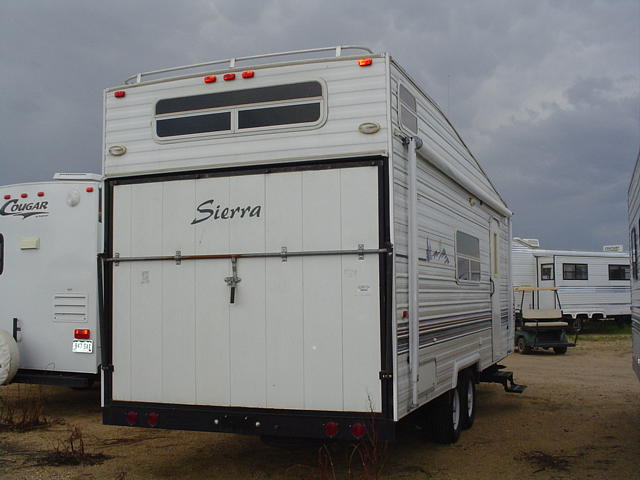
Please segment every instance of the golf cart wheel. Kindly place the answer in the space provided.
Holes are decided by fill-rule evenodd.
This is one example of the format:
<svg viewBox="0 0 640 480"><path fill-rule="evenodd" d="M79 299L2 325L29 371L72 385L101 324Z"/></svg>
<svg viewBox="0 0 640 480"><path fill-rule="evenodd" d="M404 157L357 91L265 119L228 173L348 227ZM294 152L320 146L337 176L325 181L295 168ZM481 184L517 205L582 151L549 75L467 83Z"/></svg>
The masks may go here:
<svg viewBox="0 0 640 480"><path fill-rule="evenodd" d="M448 444L455 443L459 438L462 428L463 421L462 410L462 404L460 392L460 384L458 387L450 390L434 401L433 408L431 414L431 429L432 437L437 443L444 444Z"/></svg>
<svg viewBox="0 0 640 480"><path fill-rule="evenodd" d="M581 318L577 318L573 320L572 324L572 328L577 331L578 331L582 330L583 326L583 319Z"/></svg>
<svg viewBox="0 0 640 480"><path fill-rule="evenodd" d="M567 352L567 348L566 346L562 346L560 347L553 347L554 351L557 355L561 355L566 353Z"/></svg>
<svg viewBox="0 0 640 480"><path fill-rule="evenodd" d="M469 429L473 424L475 419L476 405L476 386L473 374L469 369L461 375L459 380L461 388L462 423L462 429Z"/></svg>
<svg viewBox="0 0 640 480"><path fill-rule="evenodd" d="M524 337L519 337L517 343L518 349L521 354L529 354L531 351L531 347L526 346L526 341Z"/></svg>

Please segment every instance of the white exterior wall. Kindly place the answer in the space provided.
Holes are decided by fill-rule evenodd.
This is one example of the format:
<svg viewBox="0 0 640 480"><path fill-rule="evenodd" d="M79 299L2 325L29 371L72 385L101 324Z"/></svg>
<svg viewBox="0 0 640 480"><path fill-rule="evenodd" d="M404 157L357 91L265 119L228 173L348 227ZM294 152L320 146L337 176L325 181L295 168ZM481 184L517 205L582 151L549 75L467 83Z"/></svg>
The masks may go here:
<svg viewBox="0 0 640 480"><path fill-rule="evenodd" d="M633 367L640 380L640 280L633 275L634 265L631 265L631 270L632 290L631 294L632 314L632 330L633 348L632 361ZM640 233L640 154L639 154L628 192L628 205L629 233L635 228L636 236L636 250L640 244L638 237ZM637 253L635 260L638 263ZM630 244L630 250L634 247Z"/></svg>
<svg viewBox="0 0 640 480"><path fill-rule="evenodd" d="M102 227L99 221L100 181L88 179L72 181L56 181L0 186L0 233L4 238L4 267L0 277L0 328L12 334L14 317L19 320L18 346L20 354L20 369L96 374L100 358L100 345L97 316L97 254L102 248L101 241ZM93 354L71 352L75 329L89 329L94 343ZM28 213L41 212L27 217L12 215L11 205L40 204L46 202L46 207L22 211ZM87 187L93 188L93 192L86 192ZM28 194L27 198L21 198L21 194Z"/></svg>

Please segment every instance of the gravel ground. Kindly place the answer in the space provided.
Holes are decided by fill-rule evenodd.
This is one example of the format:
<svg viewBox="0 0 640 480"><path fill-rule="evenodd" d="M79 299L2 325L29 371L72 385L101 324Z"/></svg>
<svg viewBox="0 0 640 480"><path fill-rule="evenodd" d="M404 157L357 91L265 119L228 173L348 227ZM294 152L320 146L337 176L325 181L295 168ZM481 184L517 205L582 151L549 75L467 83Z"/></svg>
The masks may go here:
<svg viewBox="0 0 640 480"><path fill-rule="evenodd" d="M626 479L640 478L640 385L632 371L630 363L630 340L628 335L590 336L562 356L542 352L531 355L514 354L502 362L515 372L516 381L529 387L523 395L505 394L499 385L479 384L477 417L473 428L464 432L456 445L442 446L426 441L418 429L406 426L400 431L398 440L386 452L381 478L412 479ZM23 433L0 430L0 479L102 479L119 480L176 478L187 479L251 479L284 478L291 479L324 478L330 479L363 478L358 465L358 452L352 457L353 475L349 477L349 446L334 446L321 452L318 446L309 445L293 450L278 449L264 445L259 439L244 436L101 426L97 391L76 391L66 388L14 385L0 388L0 399L42 395L49 424ZM86 454L96 455L85 459L95 464L55 466L57 462L65 460L72 428L77 426L73 449L78 450L83 442ZM377 478L372 474L364 478Z"/></svg>

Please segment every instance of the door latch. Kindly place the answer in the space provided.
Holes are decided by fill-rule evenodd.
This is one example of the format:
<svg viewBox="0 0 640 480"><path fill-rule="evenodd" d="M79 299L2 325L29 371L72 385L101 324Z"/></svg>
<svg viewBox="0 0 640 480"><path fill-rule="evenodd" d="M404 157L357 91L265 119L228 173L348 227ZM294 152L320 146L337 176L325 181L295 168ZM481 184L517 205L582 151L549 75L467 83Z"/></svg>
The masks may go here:
<svg viewBox="0 0 640 480"><path fill-rule="evenodd" d="M230 303L233 304L235 303L235 292L236 288L241 281L241 279L237 274L237 257L231 257L232 267L232 276L224 279L226 284L230 287L231 291L230 292Z"/></svg>

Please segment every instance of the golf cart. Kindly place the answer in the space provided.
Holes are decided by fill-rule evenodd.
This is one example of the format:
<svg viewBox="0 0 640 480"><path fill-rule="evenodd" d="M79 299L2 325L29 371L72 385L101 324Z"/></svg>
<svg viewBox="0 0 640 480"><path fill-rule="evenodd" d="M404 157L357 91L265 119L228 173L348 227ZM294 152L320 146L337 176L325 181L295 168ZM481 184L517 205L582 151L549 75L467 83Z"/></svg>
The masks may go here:
<svg viewBox="0 0 640 480"><path fill-rule="evenodd" d="M576 346L577 332L573 343L568 341L567 333L569 329L568 324L563 318L562 308L556 287L516 287L514 292L521 293L520 306L516 308L515 321L516 328L515 335L515 343L521 354L531 353L536 348L553 349L556 354L565 354L568 347ZM554 292L557 309L544 309L536 308L536 297L538 297L538 308L539 306L539 292ZM531 295L531 308L523 308L525 296Z"/></svg>

